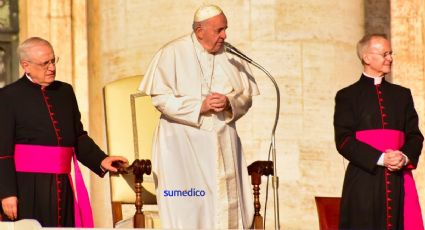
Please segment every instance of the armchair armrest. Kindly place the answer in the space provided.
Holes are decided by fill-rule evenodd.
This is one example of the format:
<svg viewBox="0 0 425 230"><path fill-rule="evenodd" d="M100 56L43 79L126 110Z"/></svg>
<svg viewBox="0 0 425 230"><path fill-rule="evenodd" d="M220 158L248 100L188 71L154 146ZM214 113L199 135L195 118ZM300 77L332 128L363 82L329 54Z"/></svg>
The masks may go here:
<svg viewBox="0 0 425 230"><path fill-rule="evenodd" d="M136 159L130 166L126 167L120 162L114 162L114 166L119 170L117 172L111 174L133 174L135 177L135 187L136 199L135 203L136 211L134 217L133 228L145 228L145 217L142 210L143 205L142 198L142 189L143 175L145 174L150 175L152 166L150 160L142 160Z"/></svg>
<svg viewBox="0 0 425 230"><path fill-rule="evenodd" d="M254 213L253 228L256 229L264 229L263 223L263 219L259 212L261 207L259 196L260 194L261 176L266 176L273 175L273 162L271 161L256 161L254 162L248 166L248 173L251 177L251 182L253 186L254 201L255 215Z"/></svg>

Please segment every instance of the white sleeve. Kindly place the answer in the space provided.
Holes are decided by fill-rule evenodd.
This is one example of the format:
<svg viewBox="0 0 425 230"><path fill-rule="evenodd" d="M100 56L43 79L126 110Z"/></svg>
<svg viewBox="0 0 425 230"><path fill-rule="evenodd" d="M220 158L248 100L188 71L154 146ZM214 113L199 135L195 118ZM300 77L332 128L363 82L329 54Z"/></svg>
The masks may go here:
<svg viewBox="0 0 425 230"><path fill-rule="evenodd" d="M382 153L379 159L378 160L377 165L382 166L384 166L384 161L385 153Z"/></svg>
<svg viewBox="0 0 425 230"><path fill-rule="evenodd" d="M200 114L200 110L202 105L202 101L196 98L188 96L181 96L177 97L172 94L166 94L162 95L152 95L152 102L155 107L165 116L170 119L183 124L199 127L201 123Z"/></svg>

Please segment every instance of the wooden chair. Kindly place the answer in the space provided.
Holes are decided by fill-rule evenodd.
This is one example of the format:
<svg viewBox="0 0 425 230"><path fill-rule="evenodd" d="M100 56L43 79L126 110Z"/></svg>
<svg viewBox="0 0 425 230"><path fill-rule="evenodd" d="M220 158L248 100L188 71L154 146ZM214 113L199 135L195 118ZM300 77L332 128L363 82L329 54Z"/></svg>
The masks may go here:
<svg viewBox="0 0 425 230"><path fill-rule="evenodd" d="M335 230L339 229L340 206L340 202L341 198L339 197L315 197L315 201L317 209L319 221L320 230Z"/></svg>
<svg viewBox="0 0 425 230"><path fill-rule="evenodd" d="M137 89L142 79L143 75L138 75L117 80L107 84L104 88L104 102L108 152L109 155L123 155L133 164L129 167L120 169L118 174L110 174L111 193L113 221L115 227L117 222L123 219L123 204L135 204L136 208L133 227L138 227L159 228L159 220L156 208L156 200L154 179L153 176L145 176L150 174L150 163L153 134L159 120L159 113L153 106L149 97L144 97L139 93ZM150 212L142 212L142 205L153 207L154 211Z"/></svg>

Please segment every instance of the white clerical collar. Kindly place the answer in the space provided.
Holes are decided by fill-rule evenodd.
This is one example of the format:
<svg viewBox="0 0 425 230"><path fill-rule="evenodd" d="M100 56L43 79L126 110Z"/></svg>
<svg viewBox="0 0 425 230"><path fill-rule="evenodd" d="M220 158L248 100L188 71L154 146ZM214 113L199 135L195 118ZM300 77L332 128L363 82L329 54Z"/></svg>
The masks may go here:
<svg viewBox="0 0 425 230"><path fill-rule="evenodd" d="M27 78L29 80L33 83L39 85L39 84L34 82L30 76L26 73L25 74L25 75ZM43 90L46 86L40 85Z"/></svg>
<svg viewBox="0 0 425 230"><path fill-rule="evenodd" d="M34 82L31 78L26 72L25 75L30 81L34 83Z"/></svg>
<svg viewBox="0 0 425 230"><path fill-rule="evenodd" d="M375 77L368 75L367 74L363 72L363 75L367 77L375 79L374 80L374 84L376 85L381 84L382 80L384 77L384 75L383 75L379 77Z"/></svg>

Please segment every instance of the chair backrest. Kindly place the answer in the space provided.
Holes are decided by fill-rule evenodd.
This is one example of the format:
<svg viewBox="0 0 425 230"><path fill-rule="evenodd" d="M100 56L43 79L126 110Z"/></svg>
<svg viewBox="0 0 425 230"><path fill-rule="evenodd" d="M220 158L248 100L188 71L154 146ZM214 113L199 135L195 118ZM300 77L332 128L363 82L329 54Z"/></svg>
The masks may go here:
<svg viewBox="0 0 425 230"><path fill-rule="evenodd" d="M153 107L150 97L146 96L141 96L137 89L143 77L142 75L138 75L117 80L107 84L104 88L104 98L107 140L108 152L109 155L121 155L127 157L130 163L137 159L151 159L152 142L155 129L159 120L160 113ZM111 196L112 202L131 203L135 203L134 181L133 177L121 176L110 176L111 188ZM148 176L144 175L142 194L143 204L156 204L155 187L152 175Z"/></svg>
<svg viewBox="0 0 425 230"><path fill-rule="evenodd" d="M339 197L315 197L315 201L317 209L319 221L320 230L335 230L339 229L340 206L340 202L341 198Z"/></svg>

